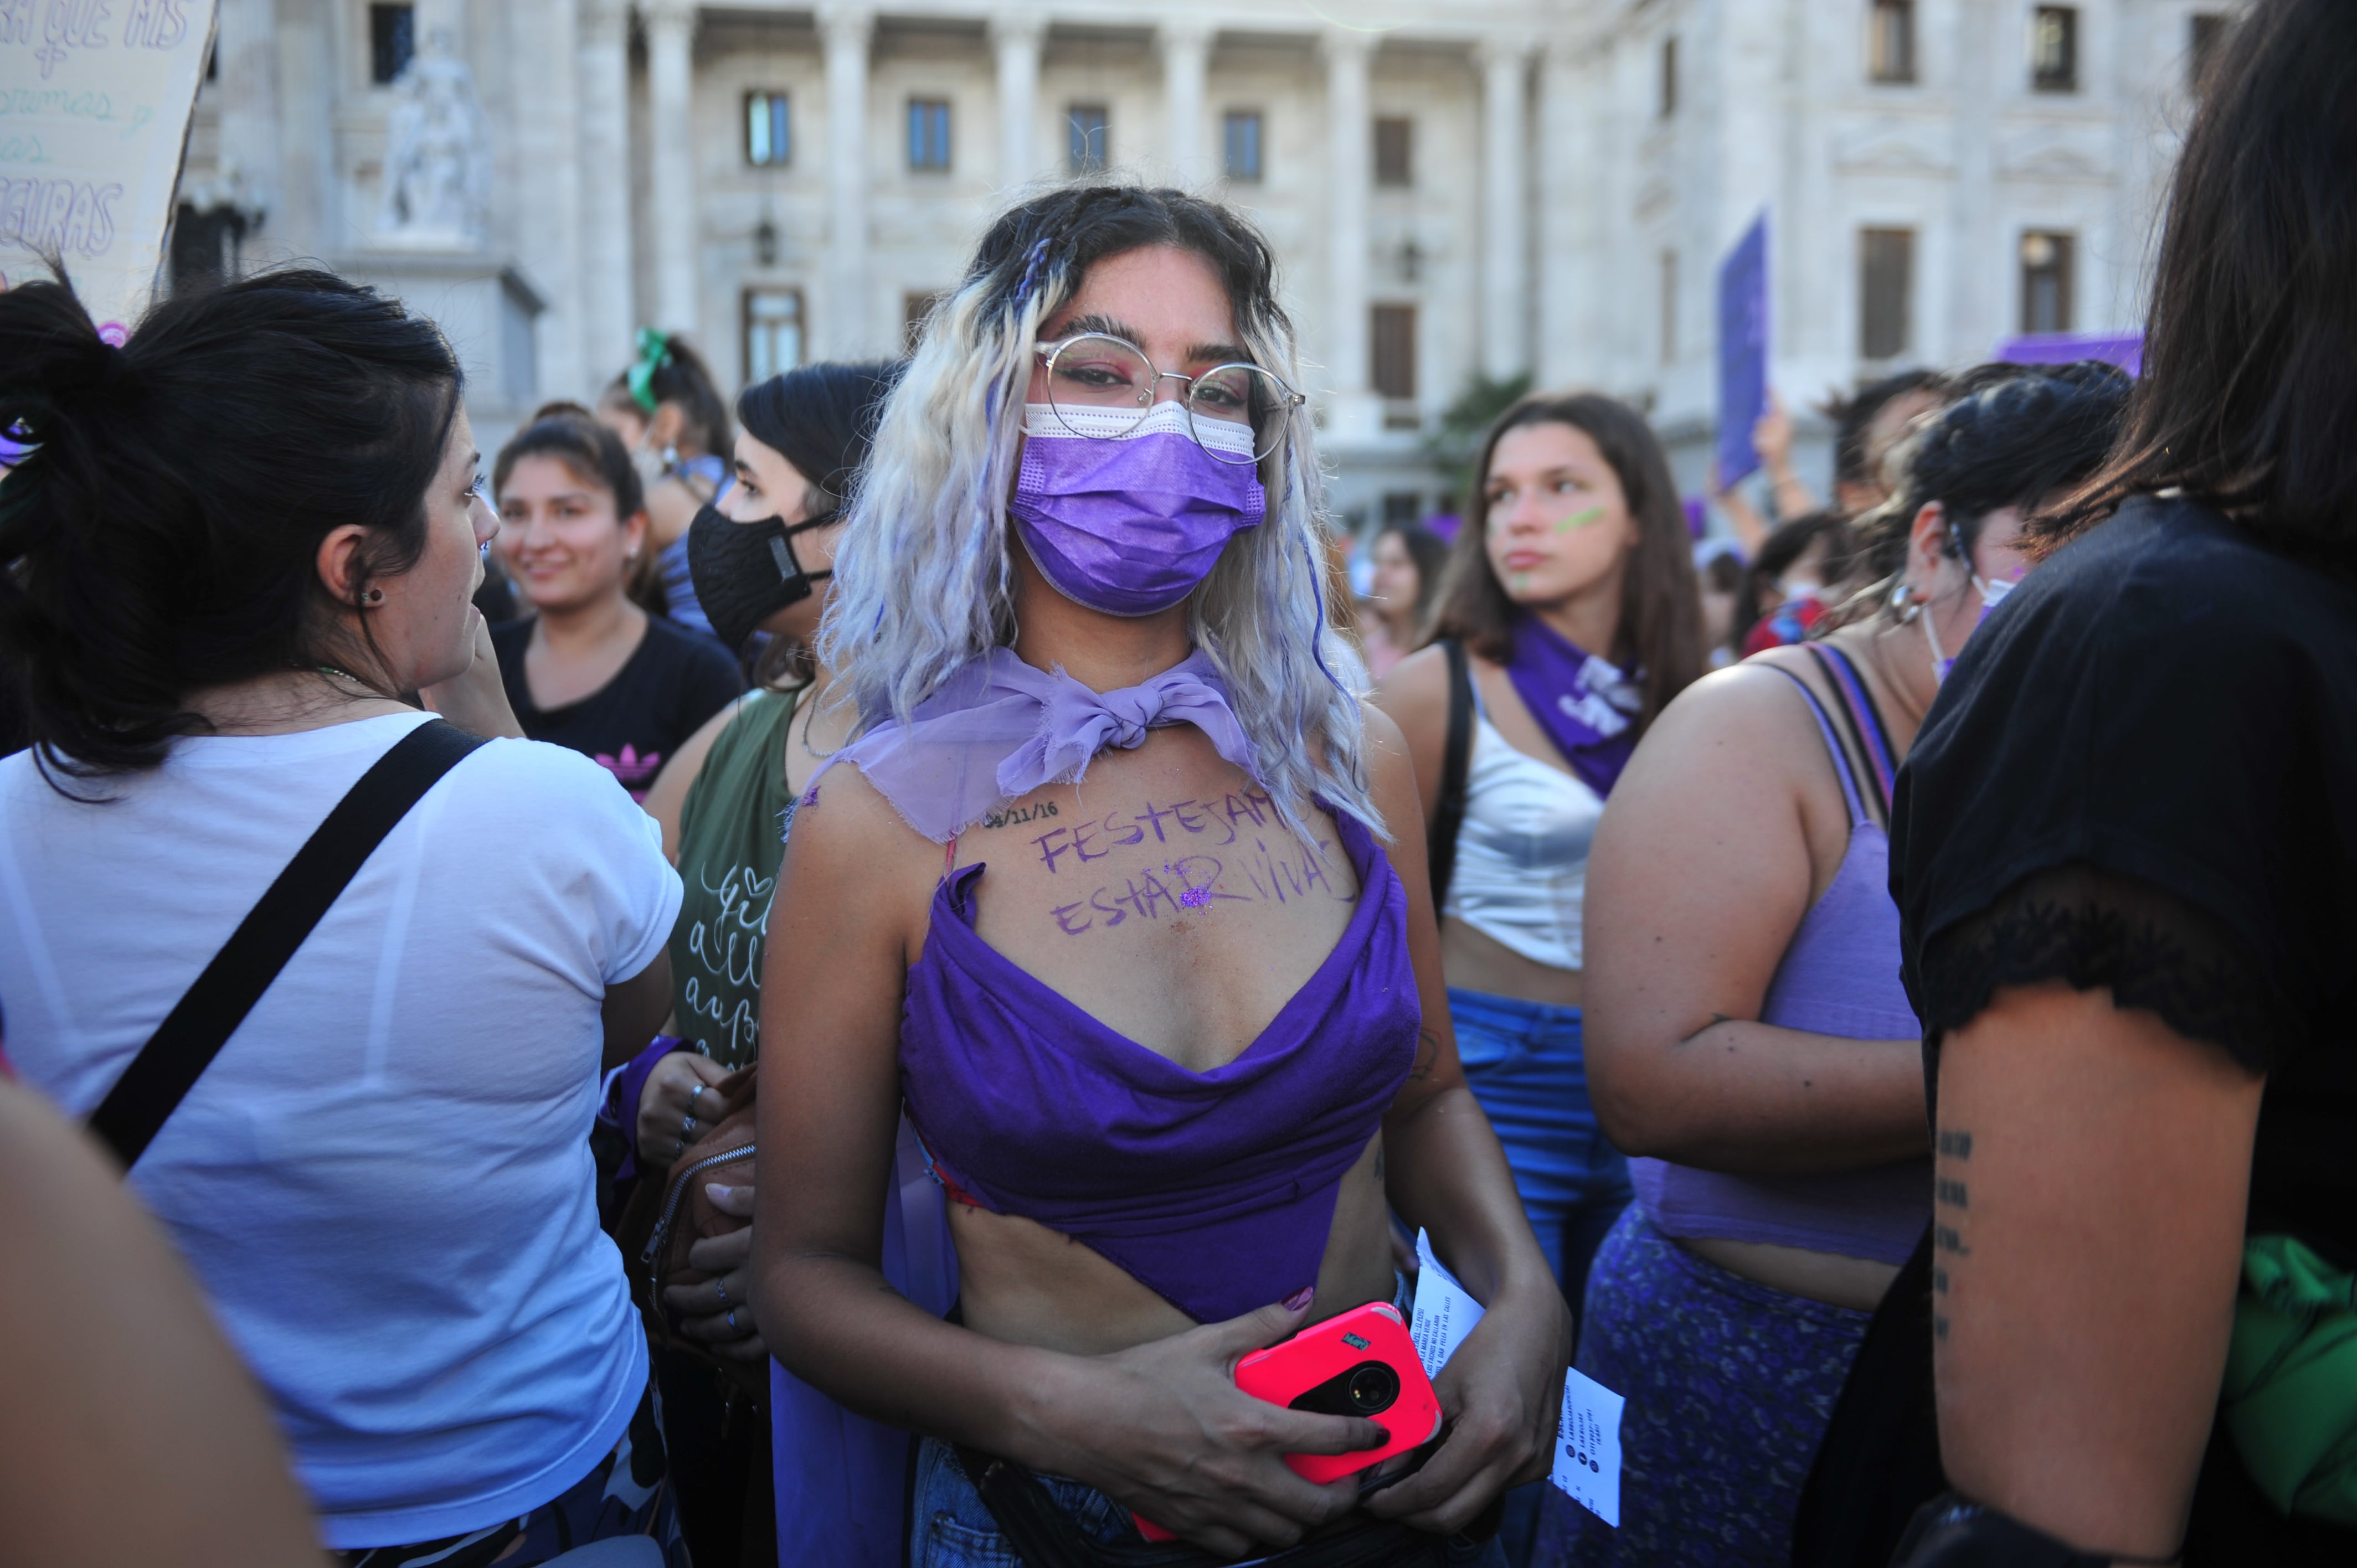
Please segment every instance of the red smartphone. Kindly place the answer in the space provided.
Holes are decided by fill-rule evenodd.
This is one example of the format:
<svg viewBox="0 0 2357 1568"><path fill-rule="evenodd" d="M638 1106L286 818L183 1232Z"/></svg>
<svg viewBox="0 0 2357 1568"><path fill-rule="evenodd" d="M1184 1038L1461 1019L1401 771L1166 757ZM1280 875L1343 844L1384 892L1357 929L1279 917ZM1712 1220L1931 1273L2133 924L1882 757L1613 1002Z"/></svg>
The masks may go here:
<svg viewBox="0 0 2357 1568"><path fill-rule="evenodd" d="M1311 1326L1282 1343L1243 1359L1234 1377L1239 1389L1269 1402L1308 1412L1359 1416L1376 1421L1390 1433L1390 1441L1381 1447L1340 1455L1286 1455L1284 1464L1312 1483L1326 1484L1427 1444L1441 1430L1443 1412L1403 1320L1390 1303L1371 1303ZM1147 1541L1170 1541L1171 1534L1140 1516L1134 1516Z"/></svg>

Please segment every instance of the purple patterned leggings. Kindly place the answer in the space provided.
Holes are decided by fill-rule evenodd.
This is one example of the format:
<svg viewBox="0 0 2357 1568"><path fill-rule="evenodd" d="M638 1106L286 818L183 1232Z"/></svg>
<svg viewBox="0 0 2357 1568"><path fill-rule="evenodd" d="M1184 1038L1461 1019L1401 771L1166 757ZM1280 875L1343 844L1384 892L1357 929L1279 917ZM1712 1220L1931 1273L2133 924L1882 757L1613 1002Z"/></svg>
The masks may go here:
<svg viewBox="0 0 2357 1568"><path fill-rule="evenodd" d="M1583 1372L1626 1399L1620 1434L1623 1460L1619 1529L1613 1529L1553 1487L1548 1487L1533 1564L1541 1568L1785 1568L1798 1499L1870 1314L1786 1294L1733 1275L1677 1246L1631 1206L1604 1241L1590 1272L1577 1364Z"/></svg>

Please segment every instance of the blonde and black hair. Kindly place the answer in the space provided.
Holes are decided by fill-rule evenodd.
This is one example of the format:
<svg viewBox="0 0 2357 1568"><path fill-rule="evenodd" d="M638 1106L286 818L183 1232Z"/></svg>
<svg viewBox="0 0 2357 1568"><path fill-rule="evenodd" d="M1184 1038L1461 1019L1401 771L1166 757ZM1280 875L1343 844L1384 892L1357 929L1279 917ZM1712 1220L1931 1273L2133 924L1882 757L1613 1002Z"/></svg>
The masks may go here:
<svg viewBox="0 0 2357 1568"><path fill-rule="evenodd" d="M886 405L836 560L835 595L819 635L820 653L867 725L907 717L954 671L1015 637L1014 574L1006 517L1025 403L1041 328L1072 298L1094 263L1148 246L1175 246L1204 258L1223 282L1240 341L1261 366L1297 387L1300 378L1293 328L1275 298L1274 255L1265 239L1231 209L1176 190L1092 182L1058 188L1013 207L986 233L962 285L934 311L901 382ZM1282 438L1260 467L1269 502L1265 521L1236 534L1189 603L1189 633L1225 682L1235 715L1254 744L1261 782L1297 832L1314 800L1383 831L1367 789L1358 697L1340 676L1356 676L1358 658L1327 620L1322 580L1326 523L1310 418L1300 407L1284 412Z"/></svg>

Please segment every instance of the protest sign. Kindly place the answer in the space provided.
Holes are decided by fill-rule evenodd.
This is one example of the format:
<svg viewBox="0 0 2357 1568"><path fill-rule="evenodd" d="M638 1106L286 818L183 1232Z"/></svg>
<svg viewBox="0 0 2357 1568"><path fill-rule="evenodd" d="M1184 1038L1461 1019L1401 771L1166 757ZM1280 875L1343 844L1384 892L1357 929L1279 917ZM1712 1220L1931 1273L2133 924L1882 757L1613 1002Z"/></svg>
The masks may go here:
<svg viewBox="0 0 2357 1568"><path fill-rule="evenodd" d="M60 261L102 333L118 343L155 293L194 102L211 43L216 0L0 0L0 277L12 284L36 273L44 255Z"/></svg>

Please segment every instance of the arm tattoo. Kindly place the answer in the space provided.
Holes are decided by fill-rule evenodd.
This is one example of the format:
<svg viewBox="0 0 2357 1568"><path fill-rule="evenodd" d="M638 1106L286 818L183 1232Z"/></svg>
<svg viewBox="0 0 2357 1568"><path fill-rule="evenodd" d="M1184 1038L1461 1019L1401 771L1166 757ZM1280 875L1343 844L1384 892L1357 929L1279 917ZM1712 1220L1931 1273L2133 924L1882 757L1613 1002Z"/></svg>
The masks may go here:
<svg viewBox="0 0 2357 1568"><path fill-rule="evenodd" d="M1436 1069L1439 1049L1439 1042L1436 1034L1427 1028L1419 1031L1417 1046L1409 1074L1410 1080L1426 1080L1430 1079Z"/></svg>
<svg viewBox="0 0 2357 1568"><path fill-rule="evenodd" d="M1933 1245L1942 1257L1936 1261L1932 1280L1935 1300L1932 1325L1935 1338L1943 1340L1948 1337L1949 1318L1941 1309L1949 1293L1950 1279L1947 1265L1949 1260L1970 1257L1971 1250L1959 1230L1970 1208L1968 1184L1960 1177L1943 1174L1935 1176L1935 1208L1956 1211L1954 1226L1934 1219ZM1972 1155L1974 1135L1970 1130L1944 1127L1936 1130L1935 1144L1937 1157L1943 1162L1967 1163Z"/></svg>

